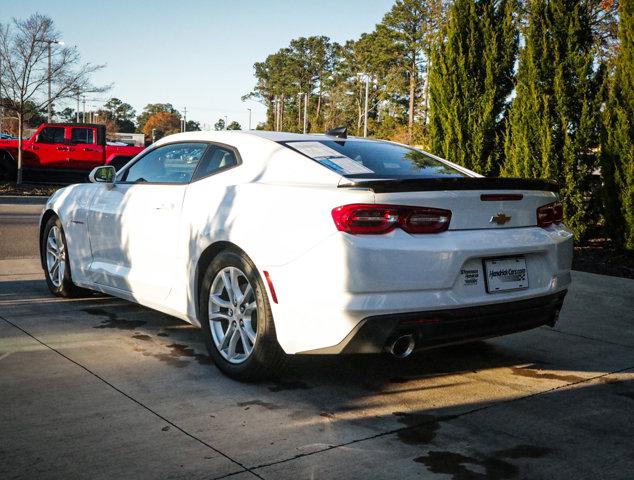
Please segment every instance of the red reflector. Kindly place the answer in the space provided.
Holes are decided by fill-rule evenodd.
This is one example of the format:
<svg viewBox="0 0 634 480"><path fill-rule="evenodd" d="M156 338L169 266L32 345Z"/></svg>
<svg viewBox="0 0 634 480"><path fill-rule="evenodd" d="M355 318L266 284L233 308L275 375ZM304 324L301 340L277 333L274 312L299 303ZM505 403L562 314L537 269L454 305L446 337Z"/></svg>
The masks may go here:
<svg viewBox="0 0 634 480"><path fill-rule="evenodd" d="M278 301L274 287L268 271L264 271L263 273L264 273L271 295L273 302L277 304L279 302Z"/></svg>
<svg viewBox="0 0 634 480"><path fill-rule="evenodd" d="M523 199L523 194L482 194L480 197L481 201L518 201Z"/></svg>

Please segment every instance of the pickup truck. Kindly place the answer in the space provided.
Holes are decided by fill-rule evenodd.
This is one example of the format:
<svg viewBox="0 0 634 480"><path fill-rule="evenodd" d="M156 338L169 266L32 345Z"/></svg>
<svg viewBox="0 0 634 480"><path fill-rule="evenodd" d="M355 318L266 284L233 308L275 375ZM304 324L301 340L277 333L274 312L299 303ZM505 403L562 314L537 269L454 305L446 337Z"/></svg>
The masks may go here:
<svg viewBox="0 0 634 480"><path fill-rule="evenodd" d="M104 125L79 123L45 123L40 125L34 134L22 142L24 178L40 181L65 181L70 178L84 180L94 167L104 165L113 165L117 170L142 151L144 147L109 145L106 141L106 130ZM0 180L9 181L15 179L18 154L18 139L0 139Z"/></svg>

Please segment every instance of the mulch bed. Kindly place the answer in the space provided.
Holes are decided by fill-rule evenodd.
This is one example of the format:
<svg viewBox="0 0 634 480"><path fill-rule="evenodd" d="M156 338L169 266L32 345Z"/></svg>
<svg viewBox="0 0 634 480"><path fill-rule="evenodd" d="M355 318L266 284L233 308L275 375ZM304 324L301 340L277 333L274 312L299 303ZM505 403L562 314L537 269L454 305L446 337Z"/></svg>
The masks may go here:
<svg viewBox="0 0 634 480"><path fill-rule="evenodd" d="M612 247L609 239L601 237L591 239L581 245L575 247L574 252L572 269L592 273L593 273L634 279L634 253L619 253Z"/></svg>
<svg viewBox="0 0 634 480"><path fill-rule="evenodd" d="M43 196L47 197L53 194L58 189L63 187L63 185L33 184L23 183L19 185L13 182L0 182L0 195L7 196Z"/></svg>

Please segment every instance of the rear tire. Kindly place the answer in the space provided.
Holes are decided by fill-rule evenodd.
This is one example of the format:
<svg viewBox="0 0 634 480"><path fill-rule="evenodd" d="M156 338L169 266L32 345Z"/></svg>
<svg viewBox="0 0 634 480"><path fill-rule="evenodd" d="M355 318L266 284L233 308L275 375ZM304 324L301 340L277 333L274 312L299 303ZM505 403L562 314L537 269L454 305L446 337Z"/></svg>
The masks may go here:
<svg viewBox="0 0 634 480"><path fill-rule="evenodd" d="M41 250L43 259L46 281L49 289L54 295L67 298L85 295L87 291L78 287L72 282L69 259L66 240L61 221L57 216L53 216L48 221L44 228L42 239Z"/></svg>
<svg viewBox="0 0 634 480"><path fill-rule="evenodd" d="M207 349L214 362L221 371L230 377L240 381L252 381L267 378L275 374L282 366L285 356L277 341L272 313L264 285L254 265L244 253L234 250L224 250L213 259L205 273L199 298L201 326Z"/></svg>

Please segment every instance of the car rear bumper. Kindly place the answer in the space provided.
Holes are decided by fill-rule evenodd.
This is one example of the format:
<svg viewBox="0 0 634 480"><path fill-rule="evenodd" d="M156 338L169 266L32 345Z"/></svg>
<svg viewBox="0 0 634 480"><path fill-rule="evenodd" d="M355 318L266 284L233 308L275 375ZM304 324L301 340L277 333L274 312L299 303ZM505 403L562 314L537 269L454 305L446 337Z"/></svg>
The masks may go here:
<svg viewBox="0 0 634 480"><path fill-rule="evenodd" d="M544 325L553 326L556 322L567 291L563 290L557 293L541 297L517 301L453 309L372 316L364 319L338 345L299 353L316 354L377 353L386 350L387 346L397 338L404 335L412 335L415 342L415 349L419 350L504 335L527 330Z"/></svg>

